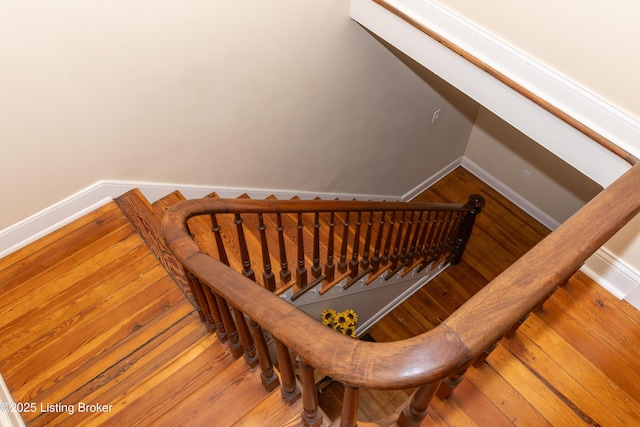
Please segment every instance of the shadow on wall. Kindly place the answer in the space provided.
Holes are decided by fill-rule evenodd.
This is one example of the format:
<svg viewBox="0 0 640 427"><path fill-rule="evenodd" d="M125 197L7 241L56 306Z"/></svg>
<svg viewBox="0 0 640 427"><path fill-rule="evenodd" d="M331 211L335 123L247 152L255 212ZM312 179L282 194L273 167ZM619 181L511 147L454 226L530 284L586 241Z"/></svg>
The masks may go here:
<svg viewBox="0 0 640 427"><path fill-rule="evenodd" d="M541 211L554 222L561 223L602 190L601 186L524 134L479 104L462 92L385 41L370 33L382 45L452 107L464 118L474 124L470 134L464 155L489 175L511 191ZM439 100L433 99L434 107Z"/></svg>
<svg viewBox="0 0 640 427"><path fill-rule="evenodd" d="M566 219L602 190L601 186L555 155L486 109L480 107L465 155L511 189L560 223Z"/></svg>
<svg viewBox="0 0 640 427"><path fill-rule="evenodd" d="M443 98L445 99L470 121L474 123L480 105L464 93L441 78L430 70L426 68L384 40L380 38L374 33L369 33L413 72Z"/></svg>

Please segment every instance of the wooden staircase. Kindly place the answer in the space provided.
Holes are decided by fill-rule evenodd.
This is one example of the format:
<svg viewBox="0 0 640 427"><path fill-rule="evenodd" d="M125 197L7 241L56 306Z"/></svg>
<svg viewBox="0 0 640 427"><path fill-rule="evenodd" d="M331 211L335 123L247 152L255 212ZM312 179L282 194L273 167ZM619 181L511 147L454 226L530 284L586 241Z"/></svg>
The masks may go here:
<svg viewBox="0 0 640 427"><path fill-rule="evenodd" d="M240 360L201 323L197 312L174 282L184 285L168 257L154 255L149 248L162 251L163 243L156 233L162 211L176 194L150 205L134 191L30 245L0 260L0 369L15 402L29 405L21 414L28 426L61 425L213 425L245 425L250 426L297 425L302 403L287 404L280 396L280 390L268 392L263 388L259 369L250 367ZM131 223L118 205L127 211Z"/></svg>
<svg viewBox="0 0 640 427"><path fill-rule="evenodd" d="M167 209L185 198L177 191L151 204L138 190L132 190L107 205L1 260L0 271L2 318L0 322L0 369L16 402L35 404L21 414L28 425L209 425L214 418L216 425L280 426L299 425L304 399L282 398L275 371L268 382L255 356L240 361L242 334L231 347L223 343L229 338L201 310L192 285L160 234L161 221ZM213 235L211 218L197 218L189 224L200 246L215 256L221 257L215 238L224 238L228 263L235 270L250 277L245 256L282 268L284 262L292 266L289 274L263 270L256 281L278 294L289 292L289 296L312 289L314 280L325 293L333 286L359 280L372 270L356 273L359 266L339 267L331 281L314 269L319 256L329 256L327 245L298 249L297 241L314 241L314 228L301 230L295 216L285 215L278 219L287 227L280 237L289 253L283 258L273 253L265 258L260 234L263 218L249 214L245 219L246 245L235 240L229 232ZM382 263L376 278L394 267L394 274L417 268L419 264L403 266L391 260L396 253ZM343 249L354 254L353 241L363 245L371 239L353 228L345 229L352 243ZM327 227L331 222L348 223L345 213L333 215L326 212L317 217ZM235 218L219 215L227 231L237 226ZM300 256L309 268L309 279L301 275ZM335 253L336 263L348 264L345 253ZM279 227L276 219L264 217L271 227ZM332 424L320 410L321 425ZM268 246L277 247L278 243L272 234ZM308 214L304 214L304 221L314 221Z"/></svg>
<svg viewBox="0 0 640 427"><path fill-rule="evenodd" d="M259 370L238 359L199 320L199 314L183 295L116 204L111 203L0 261L0 369L16 402L35 411L21 413L28 425L211 425L213 419L216 425L300 425L301 400L286 404L279 390L265 392ZM436 425L462 425L447 418L462 416L455 406L466 407L466 415L489 419L487 404L478 405L472 412L463 399L471 384L482 388L487 397L496 390L494 406L510 405L505 421L523 416L518 394L507 398L492 385L495 381L487 380L486 364L484 369L472 369L468 375L472 380L455 399L433 402L425 423L436 421ZM597 363L625 388L635 390L633 381L623 382L629 374L627 367L610 368L608 360L600 360L603 349L595 351L590 339L575 338L573 326L567 336L597 358ZM174 194L152 205L136 206L135 222L145 217L147 230L152 230L157 224L156 208L165 209L181 196ZM491 213L486 219L501 237L500 246L519 246L520 227L512 233L504 233L502 217ZM493 264L480 261L475 253L470 259L479 270L471 275L484 276ZM611 301L600 295L594 307L609 314ZM563 389L553 376L545 377L544 382L554 394ZM540 411L546 410L549 399L538 397L538 387L529 393L540 401ZM508 341L506 347L516 351L528 364L528 353ZM536 312L536 317L558 317L558 311ZM497 358L489 359L491 366L503 361L504 352L498 351ZM100 406L91 411L78 412L80 404ZM457 283L467 282L452 268L453 280ZM118 200L120 206L132 200L133 192ZM165 268L180 273L175 264L164 261ZM393 333L399 332L392 321L387 325ZM590 314L585 311L583 324L589 323ZM572 360L558 363L571 368ZM607 401L612 398L606 393L599 400ZM579 403L583 411L593 412ZM545 351L555 351L555 344ZM532 381L522 381L518 388ZM575 410L572 401L566 405ZM619 325L619 320L608 322Z"/></svg>

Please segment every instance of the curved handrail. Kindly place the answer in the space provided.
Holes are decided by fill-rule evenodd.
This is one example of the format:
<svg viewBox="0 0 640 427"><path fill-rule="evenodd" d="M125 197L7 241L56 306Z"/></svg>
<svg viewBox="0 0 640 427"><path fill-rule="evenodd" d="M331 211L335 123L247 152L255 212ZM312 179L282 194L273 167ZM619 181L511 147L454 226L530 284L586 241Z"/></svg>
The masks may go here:
<svg viewBox="0 0 640 427"><path fill-rule="evenodd" d="M267 330L281 342L296 352L310 364L336 379L350 385L375 389L398 389L425 385L444 378L460 370L501 337L515 323L531 310L557 285L569 276L593 253L640 210L640 197L629 197L640 189L640 166L634 166L540 243L468 301L436 328L419 336L395 342L376 343L354 340L334 332L295 307L200 251L189 234L186 223L191 216L216 212L231 212L234 203L206 199L185 201L170 208L162 222L163 235L172 251L191 273ZM269 203L275 209L305 209L304 204L296 208L289 202L256 201L242 205L262 209ZM405 203L397 208L408 209ZM344 202L355 204L368 202Z"/></svg>

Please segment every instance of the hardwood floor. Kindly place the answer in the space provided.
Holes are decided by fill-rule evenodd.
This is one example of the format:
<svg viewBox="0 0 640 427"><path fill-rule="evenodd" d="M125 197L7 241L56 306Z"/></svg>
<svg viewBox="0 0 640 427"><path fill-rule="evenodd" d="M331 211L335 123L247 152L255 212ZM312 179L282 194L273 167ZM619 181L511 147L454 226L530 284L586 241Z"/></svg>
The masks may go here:
<svg viewBox="0 0 640 427"><path fill-rule="evenodd" d="M210 425L213 418L222 426L255 419L254 409L263 415L262 402L267 397L279 419L298 420L302 404L289 406L282 401L278 390L270 394L263 389L259 369L250 369L243 360L236 360L228 349L200 321L199 316L116 204L111 203L0 261L0 369L15 402L28 405L21 415L29 426L62 425L103 425L126 426L157 425Z"/></svg>
<svg viewBox="0 0 640 427"><path fill-rule="evenodd" d="M210 425L215 418L215 425L278 426L299 424L300 405L284 406L278 391L265 394L257 370L248 369L243 360L236 360L199 321L198 315L116 204L111 203L0 261L0 369L16 402L36 402L38 411L22 414L28 425ZM640 425L640 313L624 302L620 302L579 272L538 311L527 320L512 338L505 339L480 368L471 368L450 399L433 401L423 425L462 426L526 425L537 426L591 425L614 426ZM420 200L459 203L475 192L488 200L461 264L449 269L369 330L377 341L393 340L415 335L433 327L549 232L464 169L458 169L420 196ZM407 400L409 391L385 392L361 391L359 420L377 420ZM333 384L320 395L330 416L341 400L340 385ZM109 412L78 412L78 403L107 405ZM74 414L57 405L74 405ZM49 412L42 411L41 404L53 406Z"/></svg>
<svg viewBox="0 0 640 427"><path fill-rule="evenodd" d="M579 271L523 324L513 337L503 340L481 368L471 368L451 397L443 401L435 398L422 425L455 426L497 426L504 425L533 426L621 426L640 425L640 312L625 302L619 301ZM486 207L480 216L462 263L447 270L370 329L370 334L378 341L396 340L409 337L433 328L474 293L523 254L549 232L545 228L465 170L459 169L419 196L419 200L459 202L472 193L481 194L487 201ZM382 418L389 410L407 399L412 390L391 392L364 391L360 401L359 419L370 421ZM334 383L320 395L323 408L329 417L335 416L341 397L342 387Z"/></svg>

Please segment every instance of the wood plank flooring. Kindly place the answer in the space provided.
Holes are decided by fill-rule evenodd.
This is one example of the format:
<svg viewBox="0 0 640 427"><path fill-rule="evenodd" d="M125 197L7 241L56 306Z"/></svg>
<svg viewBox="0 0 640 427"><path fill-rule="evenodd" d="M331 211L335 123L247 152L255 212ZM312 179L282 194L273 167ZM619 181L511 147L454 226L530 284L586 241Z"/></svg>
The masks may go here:
<svg viewBox="0 0 640 427"><path fill-rule="evenodd" d="M300 406L282 406L278 391L265 396L256 370L245 369L244 360L236 360L200 322L191 305L120 210L113 202L0 261L0 370L17 402L35 402L38 411L23 414L28 425L213 425L269 426L299 425ZM538 311L529 318L512 338L504 340L481 368L471 368L450 399L433 401L423 425L451 426L640 425L640 312L616 299L579 272ZM420 333L434 326L549 232L464 169L458 169L421 195L419 200L460 203L475 191L488 200L461 264L449 269L369 331L377 341L400 339ZM359 420L378 420L405 402L411 390L386 393L361 391ZM335 411L341 398L339 385L333 384L320 396L326 412ZM107 405L109 412L78 412L78 403Z"/></svg>
<svg viewBox="0 0 640 427"><path fill-rule="evenodd" d="M546 302L543 308L533 313L512 338L502 340L497 349L480 368L471 368L452 396L444 401L435 398L422 425L427 426L621 426L640 425L640 312L623 301L619 301L579 271ZM481 194L488 203L480 216L462 263L447 270L370 329L370 333L378 342L403 339L433 328L474 293L549 233L545 228L464 169L458 169L417 198L422 201L461 202L471 193ZM392 408L405 402L412 390L391 392L363 391L360 401L359 419L369 421L380 419ZM329 417L335 417L341 400L342 386L334 383L320 395L323 408Z"/></svg>
<svg viewBox="0 0 640 427"><path fill-rule="evenodd" d="M226 346L219 342L200 321L199 316L117 205L111 203L0 261L0 369L15 402L36 404L21 414L28 426L63 425L104 425L131 426L154 425L211 425L213 418L220 426L231 425L244 417L250 419L252 410L269 396L275 409L300 414L301 404L290 406L284 403L278 392L266 393L261 382L259 369L249 369L243 359L236 360ZM101 406L86 411L82 404Z"/></svg>

